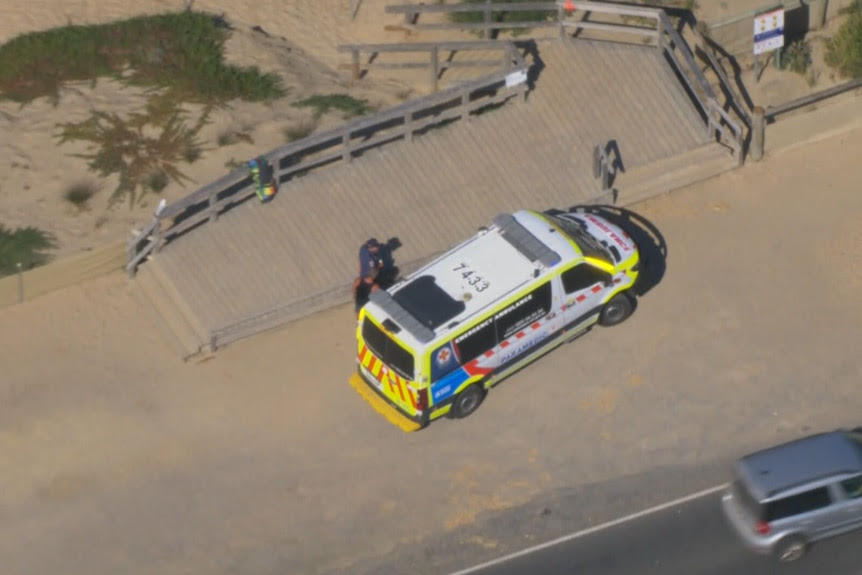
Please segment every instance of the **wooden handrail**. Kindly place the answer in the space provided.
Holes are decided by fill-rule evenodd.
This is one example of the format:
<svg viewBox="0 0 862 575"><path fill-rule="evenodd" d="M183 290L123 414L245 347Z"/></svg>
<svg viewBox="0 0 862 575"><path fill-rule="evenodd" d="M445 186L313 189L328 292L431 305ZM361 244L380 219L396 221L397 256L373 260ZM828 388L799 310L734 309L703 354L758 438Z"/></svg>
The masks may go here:
<svg viewBox="0 0 862 575"><path fill-rule="evenodd" d="M400 52L429 52L433 47L445 51L490 50L505 50L513 44L508 40L491 40L479 41L463 41L416 43L359 44L349 44L339 45L337 49L340 53L356 51L370 53L375 52L379 53Z"/></svg>
<svg viewBox="0 0 862 575"><path fill-rule="evenodd" d="M766 109L764 114L768 122L774 122L776 117L799 108L804 107L858 88L862 88L862 77L833 87L792 100L776 106L771 106Z"/></svg>
<svg viewBox="0 0 862 575"><path fill-rule="evenodd" d="M698 67L690 50L674 26L673 26L665 12L660 10L659 17L663 29L671 38L675 48L679 50L682 55L689 69L695 77L706 96L714 98L715 94Z"/></svg>
<svg viewBox="0 0 862 575"><path fill-rule="evenodd" d="M522 81L526 78L527 66L522 55L512 42L495 41L489 42L444 43L447 45L460 45L462 49L479 49L481 44L505 50L506 57L502 68L482 77L369 116L363 117L326 131L290 143L262 155L274 166L275 176L280 183L287 176L314 168L320 164L341 159L350 160L357 152L393 140L412 137L416 133L440 122L462 118L487 105L501 103L516 95L523 95L528 88ZM129 241L127 271L133 276L137 266L150 254L158 250L162 243L205 220L214 220L226 205L239 203L253 194L250 173L243 168L225 175L165 207L144 230ZM281 165L290 158L301 158L310 154L310 158L287 166ZM185 218L180 217L196 206L202 207L198 212ZM507 81L513 73L520 74L512 86ZM437 110L423 118L420 113ZM471 99L472 94L481 94L481 98ZM163 222L171 224L165 229L161 228ZM239 188L232 193L226 194L232 188ZM437 45L425 44L424 49ZM369 138L369 132L377 134Z"/></svg>

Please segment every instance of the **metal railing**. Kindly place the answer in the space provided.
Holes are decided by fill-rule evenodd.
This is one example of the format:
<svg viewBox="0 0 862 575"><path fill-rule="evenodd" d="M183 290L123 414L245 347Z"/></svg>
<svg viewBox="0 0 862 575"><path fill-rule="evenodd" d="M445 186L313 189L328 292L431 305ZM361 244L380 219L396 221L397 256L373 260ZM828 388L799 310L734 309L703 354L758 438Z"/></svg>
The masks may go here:
<svg viewBox="0 0 862 575"><path fill-rule="evenodd" d="M401 139L409 140L435 126L468 117L489 106L499 105L518 95L523 100L527 91L527 67L522 56L512 42L491 42L486 45L502 48L507 56L500 69L482 77L378 113L296 141L271 151L262 156L273 165L276 181L282 183L292 177L319 167L341 161L349 162L362 151ZM241 169L230 173L165 207L154 215L150 223L132 237L127 244L127 272L133 277L138 265L168 242L199 225L215 221L220 214L255 195L248 169Z"/></svg>

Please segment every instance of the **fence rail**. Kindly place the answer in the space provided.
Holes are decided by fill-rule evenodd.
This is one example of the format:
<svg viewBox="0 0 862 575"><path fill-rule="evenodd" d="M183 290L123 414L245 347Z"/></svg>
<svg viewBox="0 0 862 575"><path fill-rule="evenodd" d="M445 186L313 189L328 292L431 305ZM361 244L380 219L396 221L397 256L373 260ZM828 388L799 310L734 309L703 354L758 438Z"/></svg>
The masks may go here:
<svg viewBox="0 0 862 575"><path fill-rule="evenodd" d="M774 122L779 115L820 102L827 99L853 90L862 89L862 77L837 86L832 87L821 91L798 98L776 106L771 106L765 110L765 117L768 122Z"/></svg>
<svg viewBox="0 0 862 575"><path fill-rule="evenodd" d="M500 69L482 77L381 112L293 142L263 155L273 166L277 183L283 183L292 177L321 166L341 161L349 162L364 151L398 139L411 140L436 125L467 118L486 107L501 104L516 96L524 99L527 89L527 65L512 42L485 42L487 49L502 49L506 56ZM138 265L168 242L197 226L217 220L218 216L254 195L250 173L245 168L230 173L165 207L155 214L151 222L127 243L127 272L133 277ZM448 49L448 43L436 45ZM436 46L428 43L423 49Z"/></svg>
<svg viewBox="0 0 862 575"><path fill-rule="evenodd" d="M445 70L456 67L486 67L505 68L509 66L525 67L524 59L513 42L507 41L463 41L461 42L426 43L364 44L351 44L338 46L338 52L351 53L351 62L349 66L354 80L361 78L365 70L372 67L394 69L428 69L432 92L437 92L440 77ZM378 55L397 53L427 53L427 59L422 61L398 62L378 62ZM459 52L478 52L499 51L503 58L478 60L454 60L454 55ZM361 54L368 54L370 58L363 64L360 58Z"/></svg>

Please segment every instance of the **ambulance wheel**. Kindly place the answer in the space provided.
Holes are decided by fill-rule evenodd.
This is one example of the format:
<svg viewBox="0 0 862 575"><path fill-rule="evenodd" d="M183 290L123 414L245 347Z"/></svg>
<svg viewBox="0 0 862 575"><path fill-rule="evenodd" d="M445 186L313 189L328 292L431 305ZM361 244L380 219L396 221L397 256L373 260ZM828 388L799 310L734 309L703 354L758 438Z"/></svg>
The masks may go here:
<svg viewBox="0 0 862 575"><path fill-rule="evenodd" d="M634 306L632 299L627 293L621 292L616 295L609 301L605 305L600 313L599 322L602 326L614 326L619 324L626 320L633 312Z"/></svg>
<svg viewBox="0 0 862 575"><path fill-rule="evenodd" d="M451 412L453 418L460 419L468 416L478 409L484 398L485 393L482 387L478 384L474 384L469 386L456 396L453 403Z"/></svg>

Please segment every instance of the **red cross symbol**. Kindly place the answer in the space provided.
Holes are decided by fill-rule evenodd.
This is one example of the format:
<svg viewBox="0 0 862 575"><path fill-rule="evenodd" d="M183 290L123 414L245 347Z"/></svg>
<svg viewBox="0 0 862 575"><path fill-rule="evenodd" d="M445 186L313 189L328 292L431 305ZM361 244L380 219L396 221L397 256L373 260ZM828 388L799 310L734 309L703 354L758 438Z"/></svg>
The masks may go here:
<svg viewBox="0 0 862 575"><path fill-rule="evenodd" d="M449 358L450 352L448 348L444 348L438 352L437 359L438 363L442 364L446 363Z"/></svg>

